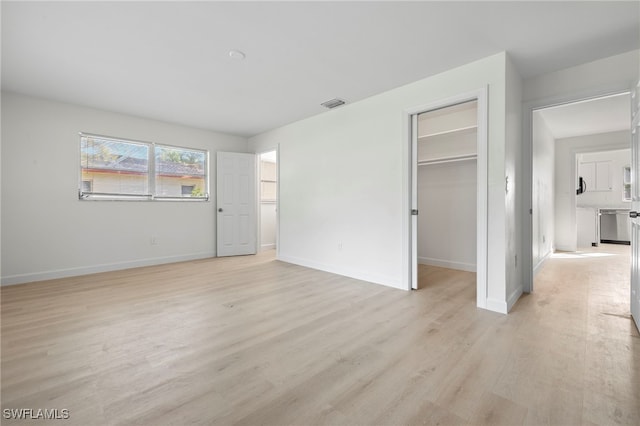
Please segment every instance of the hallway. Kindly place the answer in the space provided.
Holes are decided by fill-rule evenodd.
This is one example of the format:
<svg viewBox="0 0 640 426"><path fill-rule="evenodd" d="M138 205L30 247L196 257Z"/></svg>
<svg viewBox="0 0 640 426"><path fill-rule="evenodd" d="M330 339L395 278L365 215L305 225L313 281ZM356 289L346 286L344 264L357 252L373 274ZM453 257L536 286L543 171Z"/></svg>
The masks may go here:
<svg viewBox="0 0 640 426"><path fill-rule="evenodd" d="M640 338L630 316L629 306L630 246L602 244L587 251L573 253L559 252L552 255L535 277L534 292L521 298L509 316L513 318L522 317L522 323L519 327L522 344L517 350L522 358L517 356L511 361L529 373L523 375L522 389L516 386L510 391L522 401L539 399L549 409L549 404L555 404L557 411L566 411L561 417L569 420L573 410L575 415L570 423L605 424L612 423L633 424L640 416ZM533 390L527 381L553 381L552 395L528 393L525 389ZM538 419L541 424L550 422L548 417Z"/></svg>

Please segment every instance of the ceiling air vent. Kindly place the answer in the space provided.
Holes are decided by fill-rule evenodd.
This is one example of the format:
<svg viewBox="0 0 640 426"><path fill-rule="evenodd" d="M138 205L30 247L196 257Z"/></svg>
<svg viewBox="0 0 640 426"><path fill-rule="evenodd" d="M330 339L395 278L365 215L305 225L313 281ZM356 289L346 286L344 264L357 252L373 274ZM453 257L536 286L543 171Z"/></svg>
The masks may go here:
<svg viewBox="0 0 640 426"><path fill-rule="evenodd" d="M322 103L321 105L326 108L331 109L338 107L347 103L343 100L338 98L335 98Z"/></svg>

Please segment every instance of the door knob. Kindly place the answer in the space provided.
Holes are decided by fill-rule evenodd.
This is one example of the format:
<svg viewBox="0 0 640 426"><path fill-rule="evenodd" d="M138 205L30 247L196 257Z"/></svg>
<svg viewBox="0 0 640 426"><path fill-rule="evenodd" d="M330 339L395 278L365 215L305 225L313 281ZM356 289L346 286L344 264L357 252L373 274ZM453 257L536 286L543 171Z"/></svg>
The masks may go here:
<svg viewBox="0 0 640 426"><path fill-rule="evenodd" d="M223 212L223 209L222 208L218 208L218 212Z"/></svg>
<svg viewBox="0 0 640 426"><path fill-rule="evenodd" d="M640 214L638 212L634 211L630 211L629 216L632 218L636 218L640 216Z"/></svg>

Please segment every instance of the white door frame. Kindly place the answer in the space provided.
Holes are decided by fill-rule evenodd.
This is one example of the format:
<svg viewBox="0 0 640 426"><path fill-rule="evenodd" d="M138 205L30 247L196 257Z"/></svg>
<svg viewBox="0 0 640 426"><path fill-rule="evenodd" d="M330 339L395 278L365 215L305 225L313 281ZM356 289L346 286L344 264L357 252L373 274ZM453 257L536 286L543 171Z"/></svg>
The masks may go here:
<svg viewBox="0 0 640 426"><path fill-rule="evenodd" d="M476 216L477 224L477 269L476 273L477 293L477 306L486 309L487 305L488 283L487 278L488 256L488 132L488 89L484 87L479 89L408 109L404 111L403 118L405 132L403 154L404 160L403 187L405 188L403 200L403 260L404 267L403 278L407 291L417 287L417 274L416 270L417 260L417 216L411 214L411 209L417 209L417 129L415 117L422 113L476 100L478 105L477 110L477 208Z"/></svg>
<svg viewBox="0 0 640 426"><path fill-rule="evenodd" d="M524 168L521 191L523 195L520 215L523 219L524 229L522 240L522 251L523 291L530 294L534 289L533 284L534 280L533 259L533 250L532 246L533 240L533 217L532 213L533 203L533 192L532 188L533 180L533 115L534 111L551 107L630 92L631 87L622 85L605 89L594 89L577 93L572 93L523 103L523 137L522 164Z"/></svg>
<svg viewBox="0 0 640 426"><path fill-rule="evenodd" d="M260 156L266 153L275 151L276 155L276 231L275 235L276 253L277 257L279 254L279 202L280 186L279 171L280 165L279 148L279 144L275 148L271 148L259 151L255 153L256 157L256 173L257 181L256 202L258 214L257 215L257 222L256 226L257 232L258 250L259 252L262 246L261 233L261 187L260 182L261 178L260 163Z"/></svg>

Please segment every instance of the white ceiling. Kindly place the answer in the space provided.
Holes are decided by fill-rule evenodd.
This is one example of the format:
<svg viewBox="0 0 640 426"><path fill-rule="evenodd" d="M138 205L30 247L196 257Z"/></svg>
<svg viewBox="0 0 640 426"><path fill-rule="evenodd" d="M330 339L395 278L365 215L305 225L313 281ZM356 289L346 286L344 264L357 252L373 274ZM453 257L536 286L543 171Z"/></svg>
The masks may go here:
<svg viewBox="0 0 640 426"><path fill-rule="evenodd" d="M2 2L2 89L62 101L240 135L248 136L326 111L319 103L337 97L353 102L505 50L509 52L521 75L528 77L640 48L640 2L195 2ZM232 48L245 52L245 61L232 60L227 54Z"/></svg>
<svg viewBox="0 0 640 426"><path fill-rule="evenodd" d="M631 130L631 106L630 95L626 93L563 105L543 109L535 112L541 116L556 140L557 139L626 130Z"/></svg>

